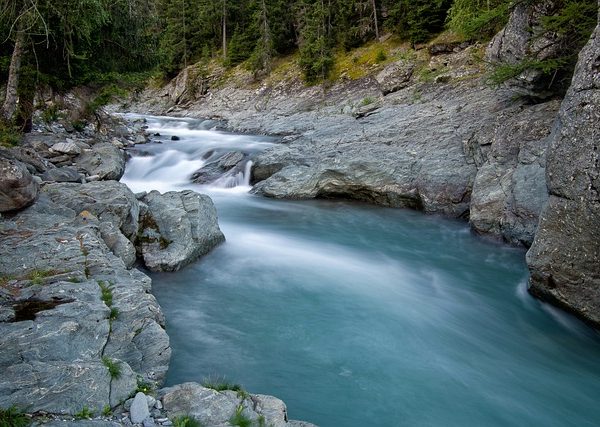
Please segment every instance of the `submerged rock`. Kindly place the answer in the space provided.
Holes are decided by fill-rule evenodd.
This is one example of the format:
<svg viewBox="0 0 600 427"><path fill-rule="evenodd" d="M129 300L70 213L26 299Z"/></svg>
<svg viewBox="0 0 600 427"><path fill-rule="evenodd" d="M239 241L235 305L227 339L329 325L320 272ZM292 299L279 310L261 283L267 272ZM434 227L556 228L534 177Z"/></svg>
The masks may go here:
<svg viewBox="0 0 600 427"><path fill-rule="evenodd" d="M137 240L137 245L146 266L152 271L175 271L190 263L208 252L217 245L225 240L224 236L218 226L216 210L212 201L208 196L188 190L180 192L169 192L162 194L156 191L141 195L140 201L146 205L141 212L140 221L140 230Z"/></svg>
<svg viewBox="0 0 600 427"><path fill-rule="evenodd" d="M600 153L598 148L600 116L600 23L588 43L580 53L572 84L562 104L552 137L547 160L547 180L549 199L542 213L538 231L533 244L526 256L531 274L530 293L565 308L600 328Z"/></svg>
<svg viewBox="0 0 600 427"><path fill-rule="evenodd" d="M8 160L0 157L0 212L7 212L21 209L28 206L34 202L38 193L38 185L23 163L15 160Z"/></svg>
<svg viewBox="0 0 600 427"><path fill-rule="evenodd" d="M245 156L243 152L236 151L226 153L214 160L209 162L192 174L191 179L193 182L201 184L210 183L218 179L225 173L233 169L245 160Z"/></svg>

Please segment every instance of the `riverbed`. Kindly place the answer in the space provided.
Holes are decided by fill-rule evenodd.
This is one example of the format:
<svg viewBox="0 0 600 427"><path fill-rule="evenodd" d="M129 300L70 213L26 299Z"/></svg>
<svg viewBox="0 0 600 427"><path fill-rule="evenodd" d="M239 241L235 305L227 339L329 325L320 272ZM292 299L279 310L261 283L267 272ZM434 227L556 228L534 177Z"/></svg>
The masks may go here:
<svg viewBox="0 0 600 427"><path fill-rule="evenodd" d="M473 234L466 223L412 211L374 207L339 201L277 201L249 194L247 167L210 185L190 184L188 176L214 157L233 150L252 155L276 142L271 138L214 131L214 122L146 117L157 142L142 146L130 161L123 181L135 191L194 189L211 195L218 209L219 222L227 241L201 260L177 273L152 274L154 292L165 313L173 354L166 384L213 379L239 383L251 392L275 395L286 402L291 418L307 420L324 427L387 426L523 426L597 426L600 422L600 368L600 336L575 319L530 297L526 290L528 276L524 250L492 242Z"/></svg>

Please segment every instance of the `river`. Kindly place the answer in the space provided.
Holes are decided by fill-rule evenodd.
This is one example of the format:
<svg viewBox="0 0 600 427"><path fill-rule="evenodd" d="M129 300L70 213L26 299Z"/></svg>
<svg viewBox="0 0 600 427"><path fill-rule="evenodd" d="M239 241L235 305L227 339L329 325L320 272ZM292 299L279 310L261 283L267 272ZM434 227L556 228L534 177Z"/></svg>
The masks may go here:
<svg viewBox="0 0 600 427"><path fill-rule="evenodd" d="M153 291L164 311L173 352L167 384L223 378L243 385L249 392L275 395L285 401L291 418L307 420L323 427L468 426L600 426L600 335L573 318L530 297L526 292L527 274L523 250L494 243L472 234L466 223L415 212L334 201L276 201L248 194L247 172L238 171L212 185L190 184L189 176L207 162L230 150L253 153L270 147L273 139L213 131L214 122L147 116L149 129L161 143L146 144L129 162L122 180L135 191L192 189L209 194L215 202L227 241L197 262L177 273L152 273Z"/></svg>

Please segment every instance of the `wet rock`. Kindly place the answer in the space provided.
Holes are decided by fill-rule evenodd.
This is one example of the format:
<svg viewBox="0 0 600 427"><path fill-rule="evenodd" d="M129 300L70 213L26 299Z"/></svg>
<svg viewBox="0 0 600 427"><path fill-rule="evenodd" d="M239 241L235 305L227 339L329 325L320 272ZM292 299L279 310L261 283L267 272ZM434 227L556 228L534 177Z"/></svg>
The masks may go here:
<svg viewBox="0 0 600 427"><path fill-rule="evenodd" d="M187 190L180 192L168 192L161 195L158 191L153 191L143 196L140 200L147 206L147 210L140 215L140 231L137 241L137 245L146 266L152 271L175 271L207 253L215 246L224 241L224 237L218 226L216 211L211 199L207 196Z"/></svg>
<svg viewBox="0 0 600 427"><path fill-rule="evenodd" d="M31 147L14 147L8 148L0 147L0 157L11 160L17 160L26 165L31 173L35 173L37 172L42 173L53 166L50 162L43 157Z"/></svg>
<svg viewBox="0 0 600 427"><path fill-rule="evenodd" d="M130 410L130 418L133 424L141 423L150 416L146 396L143 392L138 392L135 396L131 405Z"/></svg>
<svg viewBox="0 0 600 427"><path fill-rule="evenodd" d="M540 218L539 229L532 246L527 255L527 260L531 274L529 291L540 298L567 309L595 326L600 327L600 155L598 148L598 126L600 119L600 23L588 43L580 53L572 84L562 103L547 156L547 182L549 198Z"/></svg>
<svg viewBox="0 0 600 427"><path fill-rule="evenodd" d="M34 202L38 193L38 185L29 172L24 164L15 160L8 160L0 157L0 212L7 212L21 209L28 206Z"/></svg>
<svg viewBox="0 0 600 427"><path fill-rule="evenodd" d="M113 145L108 143L101 143L95 145L89 150L83 152L76 160L77 167L86 172L87 175L96 175L103 180L118 180L123 176L126 161L124 153Z"/></svg>
<svg viewBox="0 0 600 427"><path fill-rule="evenodd" d="M239 165L245 158L245 156L242 152L236 151L234 152L229 152L208 163L193 174L192 173L191 179L193 182L201 184L213 182L219 178L225 173Z"/></svg>

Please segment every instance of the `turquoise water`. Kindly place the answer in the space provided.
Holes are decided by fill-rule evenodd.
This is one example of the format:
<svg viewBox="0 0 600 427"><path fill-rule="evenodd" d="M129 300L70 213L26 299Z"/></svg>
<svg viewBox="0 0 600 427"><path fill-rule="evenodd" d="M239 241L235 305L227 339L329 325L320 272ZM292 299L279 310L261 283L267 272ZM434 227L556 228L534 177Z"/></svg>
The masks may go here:
<svg viewBox="0 0 600 427"><path fill-rule="evenodd" d="M526 291L527 271L522 250L492 243L471 234L466 224L410 211L379 208L339 202L298 202L269 200L237 191L209 187L201 189L210 193L218 208L220 225L228 241L194 264L177 273L153 274L153 291L165 312L173 353L167 384L223 378L242 384L248 391L275 395L287 402L290 418L311 421L323 427L370 426L600 426L600 336L577 321L531 298ZM124 179L135 191L161 183L161 189L191 187L183 182L167 182L142 174L134 158ZM182 147L205 143L203 137L219 141L222 135L207 133L182 142ZM239 144L257 142L240 137ZM166 150L163 143L155 153ZM177 151L177 143L167 149Z"/></svg>

